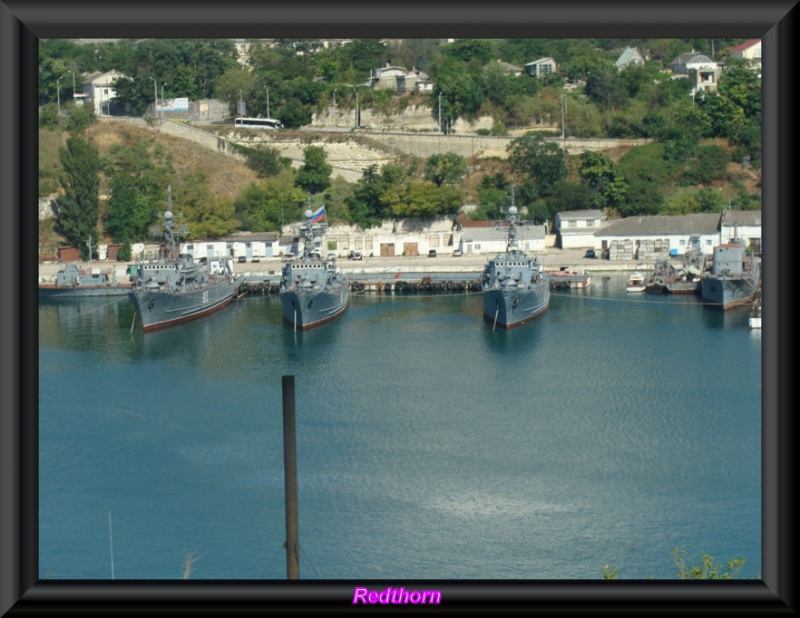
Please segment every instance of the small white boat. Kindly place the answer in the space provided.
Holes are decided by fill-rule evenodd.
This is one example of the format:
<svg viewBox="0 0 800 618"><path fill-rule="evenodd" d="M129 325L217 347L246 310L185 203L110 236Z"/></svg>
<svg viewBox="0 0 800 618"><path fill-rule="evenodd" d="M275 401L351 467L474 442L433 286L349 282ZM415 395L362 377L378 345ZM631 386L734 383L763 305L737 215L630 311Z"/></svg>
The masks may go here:
<svg viewBox="0 0 800 618"><path fill-rule="evenodd" d="M626 292L641 292L645 291L646 287L646 280L643 274L637 271L631 274L628 280L626 287Z"/></svg>

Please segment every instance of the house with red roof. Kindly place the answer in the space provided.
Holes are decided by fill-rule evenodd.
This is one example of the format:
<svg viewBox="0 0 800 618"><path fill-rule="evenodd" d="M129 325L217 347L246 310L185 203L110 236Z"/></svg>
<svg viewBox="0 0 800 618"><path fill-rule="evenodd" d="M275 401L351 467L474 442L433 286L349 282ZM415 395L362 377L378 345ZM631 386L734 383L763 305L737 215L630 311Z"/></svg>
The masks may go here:
<svg viewBox="0 0 800 618"><path fill-rule="evenodd" d="M761 39L752 39L734 47L729 53L730 58L740 58L748 61L752 68L760 70L761 66Z"/></svg>

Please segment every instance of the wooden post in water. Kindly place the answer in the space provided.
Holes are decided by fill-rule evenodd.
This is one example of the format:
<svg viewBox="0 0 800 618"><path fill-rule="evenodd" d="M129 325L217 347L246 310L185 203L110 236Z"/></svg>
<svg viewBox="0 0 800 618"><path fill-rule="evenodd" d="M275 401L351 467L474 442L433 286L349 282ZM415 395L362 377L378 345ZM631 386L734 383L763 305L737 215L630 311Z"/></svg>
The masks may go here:
<svg viewBox="0 0 800 618"><path fill-rule="evenodd" d="M294 375L283 375L282 380L283 411L284 455L285 497L286 541L287 563L287 579L299 579L299 544L298 521L297 476L296 447L295 398Z"/></svg>

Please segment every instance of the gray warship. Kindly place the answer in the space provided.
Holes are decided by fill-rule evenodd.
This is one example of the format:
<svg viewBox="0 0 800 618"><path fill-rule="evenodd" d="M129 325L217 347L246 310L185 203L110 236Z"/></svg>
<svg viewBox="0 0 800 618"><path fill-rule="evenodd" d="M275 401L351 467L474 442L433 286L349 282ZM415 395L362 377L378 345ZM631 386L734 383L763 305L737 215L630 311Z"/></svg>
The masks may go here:
<svg viewBox="0 0 800 618"><path fill-rule="evenodd" d="M163 220L164 245L157 260L139 262L136 267L136 277L129 296L141 321L145 332L203 316L222 308L239 295L244 279L233 272L233 258L229 256L208 259L205 264L195 262L192 254L179 254L170 191L169 206Z"/></svg>
<svg viewBox="0 0 800 618"><path fill-rule="evenodd" d="M700 281L701 296L704 303L726 310L733 307L750 303L756 294L760 280L760 263L756 261L752 255L748 255L743 241L734 239L726 243L714 247L712 268L704 273Z"/></svg>
<svg viewBox="0 0 800 618"><path fill-rule="evenodd" d="M82 268L74 264L68 264L57 272L55 281L51 283L45 282L39 284L38 295L39 299L54 299L78 297L111 296L123 296L129 293L132 288L130 282L118 282L114 267L103 268Z"/></svg>
<svg viewBox="0 0 800 618"><path fill-rule="evenodd" d="M514 191L512 186L511 204L508 210L509 227L506 251L489 260L484 269L482 283L482 295L484 318L492 321L494 329L497 325L507 329L523 324L545 313L549 307L550 291L549 275L539 263L537 256L530 257L518 247L516 221L517 209L514 202Z"/></svg>
<svg viewBox="0 0 800 618"><path fill-rule="evenodd" d="M300 227L300 233L303 240L303 250L302 255L288 259L283 265L279 293L283 318L297 329L305 330L329 321L339 316L347 309L349 300L349 278L340 271L334 257L324 259L321 251L322 237L327 227L325 223L325 209L324 205L313 213L309 207L305 212L305 221Z"/></svg>

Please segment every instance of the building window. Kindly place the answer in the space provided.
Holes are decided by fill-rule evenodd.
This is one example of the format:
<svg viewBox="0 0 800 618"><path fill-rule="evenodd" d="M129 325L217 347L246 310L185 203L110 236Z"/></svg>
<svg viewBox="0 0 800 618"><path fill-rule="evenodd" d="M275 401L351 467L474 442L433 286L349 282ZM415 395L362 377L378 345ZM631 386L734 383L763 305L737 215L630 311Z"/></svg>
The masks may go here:
<svg viewBox="0 0 800 618"><path fill-rule="evenodd" d="M587 220L586 223L586 227L594 227L594 220Z"/></svg>
<svg viewBox="0 0 800 618"><path fill-rule="evenodd" d="M577 226L577 222L573 220L571 220L567 222L567 227L570 228L576 228Z"/></svg>

